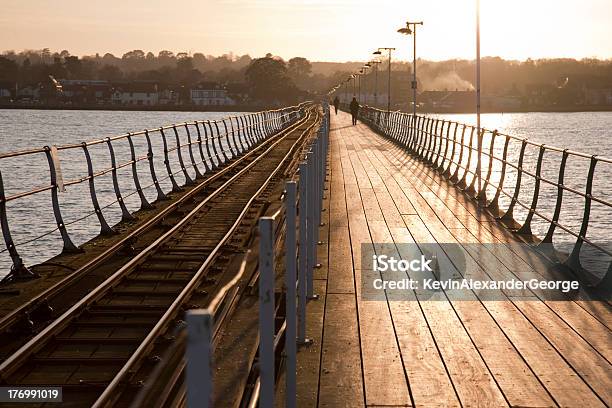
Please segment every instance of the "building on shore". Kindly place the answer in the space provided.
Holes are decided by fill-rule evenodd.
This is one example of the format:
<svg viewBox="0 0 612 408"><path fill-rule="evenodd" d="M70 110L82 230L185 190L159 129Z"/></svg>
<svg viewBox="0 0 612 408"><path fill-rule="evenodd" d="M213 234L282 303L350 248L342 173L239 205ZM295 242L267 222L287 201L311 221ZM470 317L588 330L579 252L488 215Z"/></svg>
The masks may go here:
<svg viewBox="0 0 612 408"><path fill-rule="evenodd" d="M227 106L236 105L236 101L229 96L228 90L224 87L218 84L210 82L198 84L197 87L190 89L190 100L192 104L200 106L218 106L223 105Z"/></svg>
<svg viewBox="0 0 612 408"><path fill-rule="evenodd" d="M111 85L108 81L102 80L61 79L59 82L61 83L63 91L63 98L64 102L72 104L104 104L110 101L113 90Z"/></svg>
<svg viewBox="0 0 612 408"><path fill-rule="evenodd" d="M133 83L122 84L116 87L112 93L111 102L116 105L134 105L143 106L158 105L159 100L158 87L157 83L139 83L135 82Z"/></svg>

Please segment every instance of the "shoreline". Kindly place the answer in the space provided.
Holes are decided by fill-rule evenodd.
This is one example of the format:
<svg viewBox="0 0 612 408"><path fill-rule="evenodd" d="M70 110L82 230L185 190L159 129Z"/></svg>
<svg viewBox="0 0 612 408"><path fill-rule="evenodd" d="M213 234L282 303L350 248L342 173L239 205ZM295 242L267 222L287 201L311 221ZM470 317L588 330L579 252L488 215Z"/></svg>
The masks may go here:
<svg viewBox="0 0 612 408"><path fill-rule="evenodd" d="M612 105L610 106L583 106L577 107L573 106L563 107L538 107L509 109L481 109L481 114L500 113L502 114L507 113L569 113L592 112L612 112ZM417 113L434 114L476 114L476 111L471 109L439 109L435 110L429 109L417 110ZM400 108L400 110L405 112L406 111Z"/></svg>
<svg viewBox="0 0 612 408"><path fill-rule="evenodd" d="M110 111L157 111L170 112L174 111L179 112L256 112L265 110L270 108L264 106L244 105L224 105L208 106L186 105L179 106L159 105L64 105L26 104L22 105L8 104L0 104L0 109L15 110L57 110Z"/></svg>
<svg viewBox="0 0 612 408"><path fill-rule="evenodd" d="M179 112L255 112L273 108L272 107L248 105L223 105L209 106L187 105L76 105L25 104L24 105L6 104L0 104L0 109L15 110L72 110L95 111L157 111L170 112L174 111ZM480 113L487 114L494 113L498 114L511 113L569 113L592 112L612 112L612 105L608 106L596 106L540 107L509 109L505 110L497 109L482 109ZM476 114L475 110L467 109L419 109L416 113L425 114ZM391 109L394 111L407 111L402 107L396 108Z"/></svg>

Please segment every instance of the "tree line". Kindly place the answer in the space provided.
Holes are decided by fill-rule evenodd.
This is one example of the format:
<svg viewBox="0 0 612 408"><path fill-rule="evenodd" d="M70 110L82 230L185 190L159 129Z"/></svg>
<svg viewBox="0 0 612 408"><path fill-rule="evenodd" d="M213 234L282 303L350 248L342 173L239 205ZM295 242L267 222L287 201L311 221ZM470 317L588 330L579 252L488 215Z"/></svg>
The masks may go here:
<svg viewBox="0 0 612 408"><path fill-rule="evenodd" d="M50 75L58 79L97 79L111 81L152 81L163 87L192 87L204 81L222 84L235 83L247 84L251 97L265 101L286 101L298 99L310 93L323 93L348 77L362 66L363 62L334 63L330 62L312 62L302 57L295 57L286 61L269 53L263 58L253 58L248 55L227 54L220 56L213 56L200 53L189 54L184 52L161 51L156 54L139 50L130 51L119 57L109 53L78 57L65 50L58 52L44 50L6 51L0 56L0 81L6 83L31 84L43 81ZM586 87L597 88L612 88L612 60L585 59L579 60L565 58L518 61L505 60L498 57L487 57L482 60L482 94L505 95L518 95L531 92L535 89L564 89L555 93L570 101L578 91ZM475 78L474 61L464 60L430 61L418 60L419 91L446 90L450 91L472 89ZM392 64L392 89L402 90L408 86L412 67L410 63L400 61ZM378 65L379 93L386 93L386 61ZM370 71L366 80L369 87L373 86L374 72Z"/></svg>

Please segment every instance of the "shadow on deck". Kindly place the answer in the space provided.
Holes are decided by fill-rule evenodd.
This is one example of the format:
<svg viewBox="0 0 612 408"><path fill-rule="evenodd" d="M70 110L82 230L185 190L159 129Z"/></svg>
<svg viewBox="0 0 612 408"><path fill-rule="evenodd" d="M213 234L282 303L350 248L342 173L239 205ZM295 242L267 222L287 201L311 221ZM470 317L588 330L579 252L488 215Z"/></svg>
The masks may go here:
<svg viewBox="0 0 612 408"><path fill-rule="evenodd" d="M403 300L369 300L362 279L373 266L362 261L362 251L384 243L399 248L399 244L411 243L435 245L454 244L464 247L473 276L489 279L552 279L550 262L522 245L500 245L520 243L518 238L432 169L363 124L350 127L350 116L341 112L335 117L332 112L329 188L326 200L319 255L322 267L315 272L315 290L321 298L309 302L307 335L315 341L313 345L301 348L298 357L298 406L352 406L510 406L533 407L564 406L603 406L612 404L612 315L609 303L590 300L584 292L569 299L551 300L540 290L502 291L500 299L490 300L473 293L467 300L459 300L447 294L434 301L410 290ZM479 253L467 247L474 244L497 244L493 252L485 245ZM446 254L442 262L457 264L453 254Z"/></svg>

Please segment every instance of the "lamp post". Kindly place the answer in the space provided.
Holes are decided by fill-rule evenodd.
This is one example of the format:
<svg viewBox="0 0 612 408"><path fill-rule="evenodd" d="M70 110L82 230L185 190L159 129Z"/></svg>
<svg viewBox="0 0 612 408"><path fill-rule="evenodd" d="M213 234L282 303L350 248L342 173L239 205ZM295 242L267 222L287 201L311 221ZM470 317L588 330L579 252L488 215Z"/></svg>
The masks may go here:
<svg viewBox="0 0 612 408"><path fill-rule="evenodd" d="M481 188L481 170L482 148L481 121L481 100L480 77L480 67L481 63L480 58L480 0L476 0L476 84L476 102L477 124L478 155L476 174L478 178L478 192Z"/></svg>
<svg viewBox="0 0 612 408"><path fill-rule="evenodd" d="M392 51L396 49L395 48L389 47L380 47L372 54L376 55L380 55L382 54L382 50L384 50L388 51L388 57L389 61L388 70L388 89L387 108L387 112L390 112L391 92L391 63Z"/></svg>
<svg viewBox="0 0 612 408"><path fill-rule="evenodd" d="M364 77L364 88L365 104L368 105L369 96L368 93L367 80L368 74L367 76L367 71L371 66L369 62L367 62L364 66L365 71L366 73Z"/></svg>
<svg viewBox="0 0 612 408"><path fill-rule="evenodd" d="M350 76L344 81L345 89L345 103L349 103L348 91L349 85L348 85L351 79L351 76Z"/></svg>
<svg viewBox="0 0 612 408"><path fill-rule="evenodd" d="M416 67L416 25L423 25L422 21L419 22L406 22L406 27L403 27L397 30L397 32L406 35L413 35L413 78L411 86L412 87L413 95L412 101L413 107L413 121L416 117L417 97L417 90Z"/></svg>
<svg viewBox="0 0 612 408"><path fill-rule="evenodd" d="M375 108L378 104L377 93L377 85L378 79L377 81L378 73L378 66L381 62L377 60L373 60L369 62L370 66L374 66L375 77L374 86L374 104Z"/></svg>
<svg viewBox="0 0 612 408"><path fill-rule="evenodd" d="M361 104L361 78L363 73L363 69L362 69L356 74L358 78L358 103Z"/></svg>
<svg viewBox="0 0 612 408"><path fill-rule="evenodd" d="M364 98L364 102L366 106L368 103L368 97L367 78L367 72L370 67L369 63L365 63L361 70L363 78Z"/></svg>

